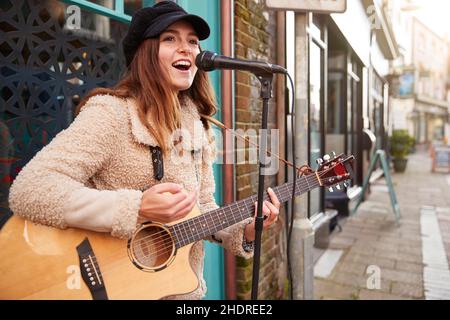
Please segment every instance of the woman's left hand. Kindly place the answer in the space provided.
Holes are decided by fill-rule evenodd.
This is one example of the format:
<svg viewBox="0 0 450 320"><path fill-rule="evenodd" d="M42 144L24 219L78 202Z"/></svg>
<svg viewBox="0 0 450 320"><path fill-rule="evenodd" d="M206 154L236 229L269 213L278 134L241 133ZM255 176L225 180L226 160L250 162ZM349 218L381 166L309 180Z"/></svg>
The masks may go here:
<svg viewBox="0 0 450 320"><path fill-rule="evenodd" d="M271 201L264 201L262 210L264 218L263 229L267 229L269 227L278 220L279 211L280 207L280 203L274 191L270 188L268 188L267 191L270 197ZM255 215L253 221L245 227L244 234L247 242L252 242L255 238L255 222L257 211L257 202L255 202Z"/></svg>

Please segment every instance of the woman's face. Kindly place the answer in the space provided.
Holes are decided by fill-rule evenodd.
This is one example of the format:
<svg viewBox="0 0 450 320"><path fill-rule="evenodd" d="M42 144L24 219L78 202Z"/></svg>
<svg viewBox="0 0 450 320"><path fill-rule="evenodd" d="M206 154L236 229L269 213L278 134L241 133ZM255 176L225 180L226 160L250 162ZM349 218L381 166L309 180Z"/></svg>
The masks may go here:
<svg viewBox="0 0 450 320"><path fill-rule="evenodd" d="M199 46L199 40L190 23L183 21L179 21L169 26L159 37L159 60L161 68L168 71L169 80L176 91L182 91L188 89L192 84L197 71L198 70L195 64L195 58L200 51Z"/></svg>

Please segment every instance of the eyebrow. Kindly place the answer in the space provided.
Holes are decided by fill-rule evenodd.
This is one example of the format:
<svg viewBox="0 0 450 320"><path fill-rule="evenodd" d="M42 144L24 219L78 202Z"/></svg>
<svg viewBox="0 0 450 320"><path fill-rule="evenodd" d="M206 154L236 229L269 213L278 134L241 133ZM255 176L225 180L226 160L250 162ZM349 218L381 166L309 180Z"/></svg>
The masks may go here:
<svg viewBox="0 0 450 320"><path fill-rule="evenodd" d="M166 30L162 32L162 34L167 33L174 33L179 35L181 33L177 30L171 29L166 29ZM187 35L190 36L194 36L198 37L198 36L195 32L191 32Z"/></svg>

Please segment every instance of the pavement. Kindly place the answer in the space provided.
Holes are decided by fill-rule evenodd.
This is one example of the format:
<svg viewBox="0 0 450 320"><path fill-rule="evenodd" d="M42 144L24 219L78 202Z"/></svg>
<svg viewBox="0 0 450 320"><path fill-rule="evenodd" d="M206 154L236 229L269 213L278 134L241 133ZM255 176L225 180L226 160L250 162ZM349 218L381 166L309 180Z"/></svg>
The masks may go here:
<svg viewBox="0 0 450 320"><path fill-rule="evenodd" d="M330 243L315 263L314 295L315 299L378 300L431 299L450 300L450 172L444 171L432 173L430 154L426 148L422 147L409 157L406 173L391 173L401 213L400 224L396 225L385 179L381 177L372 185L370 194L357 210L356 214L340 221L342 232L337 229L331 234Z"/></svg>

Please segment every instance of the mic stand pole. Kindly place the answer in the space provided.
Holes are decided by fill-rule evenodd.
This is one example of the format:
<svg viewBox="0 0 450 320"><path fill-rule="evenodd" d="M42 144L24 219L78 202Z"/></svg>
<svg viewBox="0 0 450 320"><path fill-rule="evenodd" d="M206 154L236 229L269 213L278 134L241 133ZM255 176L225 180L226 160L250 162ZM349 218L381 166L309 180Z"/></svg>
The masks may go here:
<svg viewBox="0 0 450 320"><path fill-rule="evenodd" d="M263 100L262 120L261 129L259 153L259 174L257 206L257 214L255 222L255 234L254 249L253 268L252 291L251 297L253 301L258 299L259 270L260 266L261 239L262 235L264 218L262 212L264 197L264 177L263 170L266 163L267 149L267 137L268 107L269 99L271 98L273 74L268 72L260 71L255 74L261 83L261 94L260 96Z"/></svg>

